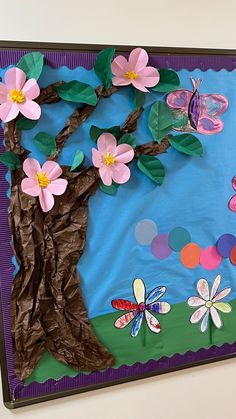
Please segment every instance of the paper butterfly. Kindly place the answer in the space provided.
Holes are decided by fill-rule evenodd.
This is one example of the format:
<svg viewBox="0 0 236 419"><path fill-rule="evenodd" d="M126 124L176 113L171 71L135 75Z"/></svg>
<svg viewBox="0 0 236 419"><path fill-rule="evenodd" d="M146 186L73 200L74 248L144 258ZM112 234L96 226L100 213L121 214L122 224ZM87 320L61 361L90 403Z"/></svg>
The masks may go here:
<svg viewBox="0 0 236 419"><path fill-rule="evenodd" d="M177 90L168 94L167 99L167 103L170 108L176 111L177 120L185 119L185 122L183 126L175 126L175 131L196 131L202 134L206 134L208 135L218 133L222 130L224 125L219 116L226 111L229 102L225 96L218 94L207 94L199 95L199 87L202 80L200 79L196 80L191 78L194 90L193 91L182 89Z"/></svg>
<svg viewBox="0 0 236 419"><path fill-rule="evenodd" d="M154 289L146 296L146 292L144 282L138 278L133 281L133 292L137 303L122 299L112 300L111 304L115 309L120 310L129 311L116 320L115 325L116 328L121 329L125 327L134 319L134 321L131 330L131 336L136 337L140 330L144 316L150 330L155 333L159 333L161 329L160 323L157 318L153 316L150 312L151 311L155 313L165 314L169 312L171 308L170 304L166 302L156 302L166 293L166 287L160 286Z"/></svg>

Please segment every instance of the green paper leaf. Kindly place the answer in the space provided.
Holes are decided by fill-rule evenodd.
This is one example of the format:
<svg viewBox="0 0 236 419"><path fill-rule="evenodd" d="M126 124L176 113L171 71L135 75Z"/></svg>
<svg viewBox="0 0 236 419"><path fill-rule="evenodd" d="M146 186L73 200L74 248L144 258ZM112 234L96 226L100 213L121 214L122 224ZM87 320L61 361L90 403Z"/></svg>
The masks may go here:
<svg viewBox="0 0 236 419"><path fill-rule="evenodd" d="M35 136L34 141L38 148L44 155L49 156L54 155L56 151L56 142L54 138L47 133L45 132L40 132Z"/></svg>
<svg viewBox="0 0 236 419"><path fill-rule="evenodd" d="M90 129L90 136L92 140L96 143L99 136L103 133L110 133L117 137L120 135L120 126L115 126L108 128L100 128L94 125L92 125Z"/></svg>
<svg viewBox="0 0 236 419"><path fill-rule="evenodd" d="M163 93L168 93L178 88L180 81L178 76L176 72L172 70L166 69L159 69L160 79L159 83L151 89L155 91Z"/></svg>
<svg viewBox="0 0 236 419"><path fill-rule="evenodd" d="M124 133L120 139L119 138L118 145L121 144L128 144L132 147L135 148L136 146L136 137L132 134L130 134L126 133L125 135Z"/></svg>
<svg viewBox="0 0 236 419"><path fill-rule="evenodd" d="M135 110L142 108L144 106L146 97L144 92L138 91L140 90L135 89L134 92L134 98Z"/></svg>
<svg viewBox="0 0 236 419"><path fill-rule="evenodd" d="M109 186L103 185L105 184L101 181L99 185L99 187L101 190L103 192L109 195L115 195L119 186L118 184L114 182Z"/></svg>
<svg viewBox="0 0 236 419"><path fill-rule="evenodd" d="M97 104L97 95L95 91L90 85L74 80L56 87L55 89L60 97L64 100L73 102L78 103L83 103L94 106Z"/></svg>
<svg viewBox="0 0 236 419"><path fill-rule="evenodd" d="M31 120L24 117L20 118L22 119L17 120L15 126L17 129L24 130L30 130L32 129L37 125L38 121L39 120Z"/></svg>
<svg viewBox="0 0 236 419"><path fill-rule="evenodd" d="M183 129L187 126L188 122L188 115L183 112L180 110L174 110L172 111L173 123L173 129L177 128L178 129Z"/></svg>
<svg viewBox="0 0 236 419"><path fill-rule="evenodd" d="M137 161L137 165L140 171L141 171L152 180L159 185L162 185L165 175L165 169L160 160L153 156L152 156L141 154L138 159Z"/></svg>
<svg viewBox="0 0 236 419"><path fill-rule="evenodd" d="M0 162L2 163L10 169L12 170L19 169L21 166L20 158L19 157L16 153L8 151L7 151L0 155Z"/></svg>
<svg viewBox="0 0 236 419"><path fill-rule="evenodd" d="M161 101L156 101L152 106L149 115L148 122L149 128L151 132L154 139L155 140L159 143L160 143L163 138L172 130L173 119L171 110L169 108L165 103Z"/></svg>
<svg viewBox="0 0 236 419"><path fill-rule="evenodd" d="M82 165L84 161L84 157L85 157L83 152L79 150L77 150L75 154L73 162L71 167L71 171L72 171L78 168Z"/></svg>
<svg viewBox="0 0 236 419"><path fill-rule="evenodd" d="M191 134L183 134L179 135L173 136L169 139L170 145L173 147L178 151L185 154L192 156L202 156L203 152L203 148L201 143L198 139L198 138Z"/></svg>
<svg viewBox="0 0 236 419"><path fill-rule="evenodd" d="M97 55L97 56L94 68L94 71L101 81L105 89L106 90L107 90L111 87L112 83L111 60L112 61L115 50L114 48L107 48L103 50Z"/></svg>
<svg viewBox="0 0 236 419"><path fill-rule="evenodd" d="M43 69L44 59L44 55L40 52L33 52L31 53L25 54L19 61L16 66L25 72L27 80L28 79L33 78L37 80L38 80L41 74Z"/></svg>

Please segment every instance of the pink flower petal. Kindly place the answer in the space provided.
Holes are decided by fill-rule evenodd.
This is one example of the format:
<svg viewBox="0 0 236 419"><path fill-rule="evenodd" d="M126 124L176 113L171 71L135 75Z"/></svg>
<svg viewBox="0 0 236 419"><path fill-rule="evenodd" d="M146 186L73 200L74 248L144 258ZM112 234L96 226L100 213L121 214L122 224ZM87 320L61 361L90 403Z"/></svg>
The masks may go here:
<svg viewBox="0 0 236 419"><path fill-rule="evenodd" d="M39 196L41 189L36 179L32 178L24 178L21 183L21 188L23 192L29 195L34 197Z"/></svg>
<svg viewBox="0 0 236 419"><path fill-rule="evenodd" d="M52 182L48 184L47 189L50 192L55 195L62 195L65 191L67 187L68 183L69 182L65 179L59 178L61 179L58 179L51 181Z"/></svg>
<svg viewBox="0 0 236 419"><path fill-rule="evenodd" d="M116 138L110 133L104 133L100 135L97 141L97 143L98 151L104 154L108 152L112 154L115 154L116 147L117 143Z"/></svg>
<svg viewBox="0 0 236 419"><path fill-rule="evenodd" d="M210 309L210 312L212 320L214 324L217 328L221 328L222 326L222 321L215 307L213 305Z"/></svg>
<svg viewBox="0 0 236 419"><path fill-rule="evenodd" d="M130 170L125 164L121 163L115 163L111 168L112 178L116 183L121 184L126 183L129 179L131 175Z"/></svg>
<svg viewBox="0 0 236 419"><path fill-rule="evenodd" d="M197 289L200 296L206 301L208 301L210 297L208 282L203 278L200 278L197 284Z"/></svg>
<svg viewBox="0 0 236 419"><path fill-rule="evenodd" d="M48 212L54 205L54 198L51 192L45 188L41 188L40 194L39 195L39 199L41 207L44 212Z"/></svg>
<svg viewBox="0 0 236 419"><path fill-rule="evenodd" d="M123 76L127 71L128 66L128 62L125 57L120 55L115 58L111 64L111 70L114 75L120 77L118 76Z"/></svg>
<svg viewBox="0 0 236 419"><path fill-rule="evenodd" d="M40 93L40 89L35 79L31 79L27 80L23 88L22 87L22 91L26 98L31 100L36 98L38 97Z"/></svg>
<svg viewBox="0 0 236 419"><path fill-rule="evenodd" d="M139 77L136 79L132 79L131 82L134 87L138 90L142 91L143 92L149 92L140 80Z"/></svg>
<svg viewBox="0 0 236 419"><path fill-rule="evenodd" d="M98 168L99 168L104 164L101 152L94 148L92 148L92 159L93 165Z"/></svg>
<svg viewBox="0 0 236 419"><path fill-rule="evenodd" d="M232 180L232 186L235 191L236 189L236 176L234 176L234 178Z"/></svg>
<svg viewBox="0 0 236 419"><path fill-rule="evenodd" d="M197 296L193 296L188 299L188 305L192 307L198 307L204 305L205 305L205 300L202 299Z"/></svg>
<svg viewBox="0 0 236 419"><path fill-rule="evenodd" d="M228 205L229 205L230 210L233 210L231 211L236 212L236 195L234 195L230 200ZM0 107L0 112L1 110L1 108L2 104ZM0 116L1 118L1 114Z"/></svg>
<svg viewBox="0 0 236 419"><path fill-rule="evenodd" d="M31 100L26 98L25 102L21 103L18 103L18 107L21 113L27 118L33 120L37 120L40 118L41 114L41 109L39 105L35 102Z"/></svg>
<svg viewBox="0 0 236 419"><path fill-rule="evenodd" d="M46 174L46 175L51 181L56 179L61 176L62 172L62 170L58 163L57 163L53 161L49 160L45 162L42 167L42 172L43 170Z"/></svg>
<svg viewBox="0 0 236 419"><path fill-rule="evenodd" d="M19 109L17 104L11 101L7 101L0 105L0 119L4 122L8 122L16 118L16 117L19 113Z"/></svg>
<svg viewBox="0 0 236 419"><path fill-rule="evenodd" d="M123 86L130 85L132 82L132 80L126 77L113 77L112 80L113 85L116 86Z"/></svg>
<svg viewBox="0 0 236 419"><path fill-rule="evenodd" d="M14 67L6 71L5 76L5 82L8 90L14 89L18 90L22 90L23 87L26 80L26 75L20 68Z"/></svg>
<svg viewBox="0 0 236 419"><path fill-rule="evenodd" d="M8 91L5 85L5 83L4 85L1 81L0 83L0 104L1 104L7 101L8 99Z"/></svg>
<svg viewBox="0 0 236 419"><path fill-rule="evenodd" d="M140 48L135 48L135 49L131 51L128 61L129 65L129 71L133 71L137 73L139 73L142 69L146 67L149 59L147 52L144 49Z"/></svg>
<svg viewBox="0 0 236 419"><path fill-rule="evenodd" d="M109 167L105 165L103 165L103 166L99 168L99 173L102 181L106 186L110 186L112 183L112 178L111 167Z"/></svg>
<svg viewBox="0 0 236 419"><path fill-rule="evenodd" d="M133 148L129 145L124 143L124 144L117 145L115 153L116 161L120 163L126 163L130 162L133 158L134 156L134 152Z"/></svg>
<svg viewBox="0 0 236 419"><path fill-rule="evenodd" d="M36 174L37 172L41 172L41 167L39 163L36 159L30 158L28 158L24 161L23 166L23 170L28 177L31 178L35 179L36 178Z"/></svg>
<svg viewBox="0 0 236 419"><path fill-rule="evenodd" d="M231 288L226 288L220 292L214 297L212 301L215 302L220 300L224 298L231 292Z"/></svg>
<svg viewBox="0 0 236 419"><path fill-rule="evenodd" d="M157 85L160 79L160 76L158 70L153 67L147 67L145 68L139 72L138 77L139 81L146 87L153 87Z"/></svg>
<svg viewBox="0 0 236 419"><path fill-rule="evenodd" d="M204 316L208 309L204 306L202 306L196 310L192 315L190 319L190 321L193 325L194 324L201 320L203 316Z"/></svg>
<svg viewBox="0 0 236 419"><path fill-rule="evenodd" d="M217 276L214 281L211 291L210 296L210 300L212 300L215 296L220 284L221 280L221 275L217 275Z"/></svg>

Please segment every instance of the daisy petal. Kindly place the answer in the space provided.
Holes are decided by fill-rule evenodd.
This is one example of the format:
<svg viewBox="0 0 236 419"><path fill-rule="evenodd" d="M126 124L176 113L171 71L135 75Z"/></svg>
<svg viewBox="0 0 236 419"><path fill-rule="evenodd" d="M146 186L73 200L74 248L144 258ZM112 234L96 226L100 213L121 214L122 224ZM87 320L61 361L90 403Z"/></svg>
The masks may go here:
<svg viewBox="0 0 236 419"><path fill-rule="evenodd" d="M119 77L124 75L127 72L128 62L124 56L117 56L113 61L111 64L111 68L112 74Z"/></svg>
<svg viewBox="0 0 236 419"><path fill-rule="evenodd" d="M208 309L202 320L200 327L201 332L203 332L203 333L207 330L208 326L209 316L209 311Z"/></svg>
<svg viewBox="0 0 236 419"><path fill-rule="evenodd" d="M136 48L132 50L129 56L128 62L129 66L129 71L133 71L137 73L138 73L147 66L147 65L149 58L147 52L142 48Z"/></svg>
<svg viewBox="0 0 236 419"><path fill-rule="evenodd" d="M40 118L41 114L41 109L39 105L35 102L29 99L26 99L25 102L21 103L18 104L18 107L21 113L27 118L33 120L37 120Z"/></svg>
<svg viewBox="0 0 236 419"><path fill-rule="evenodd" d="M122 163L115 163L115 165L113 166L111 166L111 174L112 178L115 182L119 184L123 184L127 182L129 179L131 175L130 169L124 164Z"/></svg>
<svg viewBox="0 0 236 419"><path fill-rule="evenodd" d="M190 297L187 302L189 306L193 307L197 307L201 306L205 304L205 300L204 300L197 296L192 296L194 297Z"/></svg>
<svg viewBox="0 0 236 419"><path fill-rule="evenodd" d="M38 97L40 93L40 89L38 84L34 78L27 80L23 88L22 87L22 91L26 98L32 100Z"/></svg>
<svg viewBox="0 0 236 419"><path fill-rule="evenodd" d="M221 280L221 275L218 275L215 279L211 290L210 299L211 300L213 299L219 287Z"/></svg>
<svg viewBox="0 0 236 419"><path fill-rule="evenodd" d="M144 313L145 312L140 312L138 316L135 318L131 331L131 335L132 337L136 337L138 334L142 324Z"/></svg>
<svg viewBox="0 0 236 419"><path fill-rule="evenodd" d="M204 278L200 278L197 284L197 289L199 294L205 301L209 300L209 288L208 283Z"/></svg>
<svg viewBox="0 0 236 419"><path fill-rule="evenodd" d="M121 144L117 146L116 149L115 153L116 161L120 163L126 163L130 162L133 158L134 156L134 151L132 147L130 145L126 144Z"/></svg>
<svg viewBox="0 0 236 419"><path fill-rule="evenodd" d="M8 122L16 118L16 117L19 113L19 109L17 104L11 101L7 101L0 105L0 119L4 122Z"/></svg>
<svg viewBox="0 0 236 419"><path fill-rule="evenodd" d="M230 304L229 303L221 302L215 302L217 303L213 303L213 306L218 310L219 310L224 313L228 313L232 311L232 308Z"/></svg>
<svg viewBox="0 0 236 419"><path fill-rule="evenodd" d="M92 161L94 166L98 168L100 168L103 164L104 166L104 164L101 152L94 148L92 148Z"/></svg>
<svg viewBox="0 0 236 419"><path fill-rule="evenodd" d="M164 295L166 291L166 287L162 286L159 286L152 290L148 295L146 299L146 304L148 304L153 303L159 299Z"/></svg>
<svg viewBox="0 0 236 419"><path fill-rule="evenodd" d="M116 86L126 86L131 84L132 82L132 80L126 77L113 77L112 80L113 85Z"/></svg>
<svg viewBox="0 0 236 419"><path fill-rule="evenodd" d="M170 311L171 307L169 303L165 302L154 302L156 303L147 304L146 306L147 310L155 312L155 313L166 314Z"/></svg>
<svg viewBox="0 0 236 419"><path fill-rule="evenodd" d="M236 211L236 195L234 195L230 200L228 205L229 205L230 210L234 211L235 213Z"/></svg>
<svg viewBox="0 0 236 419"><path fill-rule="evenodd" d="M112 307L118 310L136 310L138 309L138 305L137 304L132 302L128 300L120 299L115 299L117 300L112 300L111 305L112 303Z"/></svg>
<svg viewBox="0 0 236 419"><path fill-rule="evenodd" d="M28 158L24 161L23 166L23 170L28 177L31 178L35 179L36 178L36 174L37 172L41 172L41 167L39 163L36 159L30 158Z"/></svg>
<svg viewBox="0 0 236 419"><path fill-rule="evenodd" d="M210 309L210 312L212 320L214 324L217 328L221 328L222 326L222 321L215 307L213 305Z"/></svg>
<svg viewBox="0 0 236 419"><path fill-rule="evenodd" d="M51 181L52 182L48 184L47 189L50 192L55 195L60 195L64 194L65 191L67 187L68 183L69 182L65 179L59 178L61 179L58 179Z"/></svg>
<svg viewBox="0 0 236 419"><path fill-rule="evenodd" d="M130 312L123 315L116 320L114 325L115 325L116 328L121 329L125 327L132 321L135 316L134 312Z"/></svg>
<svg viewBox="0 0 236 419"><path fill-rule="evenodd" d="M44 212L47 212L51 210L54 205L54 198L52 194L46 188L44 189L41 188L40 194L39 195L39 199L41 207Z"/></svg>
<svg viewBox="0 0 236 419"><path fill-rule="evenodd" d="M42 167L42 172L43 170L46 174L46 175L51 181L56 179L61 176L62 172L62 170L58 163L49 160L44 163Z"/></svg>
<svg viewBox="0 0 236 419"><path fill-rule="evenodd" d="M109 186L112 184L112 175L111 168L106 166L107 165L104 165L99 168L99 172L101 179L104 184L104 185Z"/></svg>
<svg viewBox="0 0 236 419"><path fill-rule="evenodd" d="M212 301L215 302L220 300L224 298L231 292L231 288L227 288L223 290L214 297Z"/></svg>
<svg viewBox="0 0 236 419"><path fill-rule="evenodd" d="M29 195L34 197L39 196L41 189L36 179L32 178L24 178L21 183L21 188L23 192Z"/></svg>
<svg viewBox="0 0 236 419"><path fill-rule="evenodd" d="M159 321L152 315L149 311L145 310L145 315L147 323L148 326L151 331L155 333L159 333L161 329Z"/></svg>
<svg viewBox="0 0 236 419"><path fill-rule="evenodd" d="M7 91L6 85L1 82L0 83L0 104L1 104L7 101L8 99L8 89Z"/></svg>
<svg viewBox="0 0 236 419"><path fill-rule="evenodd" d="M208 310L205 306L202 306L196 310L192 315L190 319L190 321L193 325L194 324L201 320L202 318Z"/></svg>
<svg viewBox="0 0 236 419"><path fill-rule="evenodd" d="M26 75L20 68L14 67L6 71L5 76L5 82L8 90L14 89L18 90L22 90L26 80Z"/></svg>
<svg viewBox="0 0 236 419"><path fill-rule="evenodd" d="M98 137L97 144L98 151L104 154L108 152L114 155L115 153L117 142L116 138L110 133L106 133L106 132L102 134Z"/></svg>
<svg viewBox="0 0 236 419"><path fill-rule="evenodd" d="M144 283L141 278L136 278L133 282L133 292L136 300L138 304L143 303L145 300L145 287Z"/></svg>

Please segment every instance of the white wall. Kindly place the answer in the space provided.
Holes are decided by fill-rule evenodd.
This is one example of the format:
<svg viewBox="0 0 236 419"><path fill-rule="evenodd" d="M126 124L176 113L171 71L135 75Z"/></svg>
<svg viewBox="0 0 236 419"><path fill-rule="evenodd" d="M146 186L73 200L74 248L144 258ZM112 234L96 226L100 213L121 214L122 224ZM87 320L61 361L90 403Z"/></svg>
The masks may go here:
<svg viewBox="0 0 236 419"><path fill-rule="evenodd" d="M186 0L82 0L12 0L6 1L0 0L0 39L14 40L117 44L165 46L178 46L224 48L236 48L236 2L228 0L222 2L215 0L200 0L196 1ZM7 411L0 402L0 419L16 417L27 419L37 418L54 419L131 419L152 417L156 419L235 419L236 415L235 401L236 383L236 359L143 380L45 403L13 411Z"/></svg>

